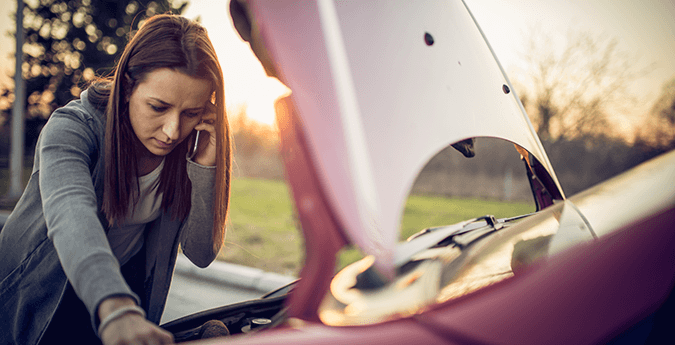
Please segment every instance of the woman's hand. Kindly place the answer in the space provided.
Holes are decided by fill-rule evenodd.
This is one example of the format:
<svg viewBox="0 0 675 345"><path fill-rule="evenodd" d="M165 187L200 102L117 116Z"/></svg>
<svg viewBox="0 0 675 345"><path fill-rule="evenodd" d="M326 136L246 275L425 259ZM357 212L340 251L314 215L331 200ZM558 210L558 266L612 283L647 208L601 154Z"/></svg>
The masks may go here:
<svg viewBox="0 0 675 345"><path fill-rule="evenodd" d="M104 345L143 344L173 344L173 335L147 320L141 315L133 313L126 313L108 324L99 335ZM124 306L135 305L135 302L130 297L112 297L103 301L99 307L99 316L100 320L104 320L107 315L119 308Z"/></svg>
<svg viewBox="0 0 675 345"><path fill-rule="evenodd" d="M217 119L215 111L215 106L209 102L201 121L194 129L202 132L199 133L199 140L196 154L193 159L197 163L206 166L216 166L217 139L216 141L216 127L215 127Z"/></svg>

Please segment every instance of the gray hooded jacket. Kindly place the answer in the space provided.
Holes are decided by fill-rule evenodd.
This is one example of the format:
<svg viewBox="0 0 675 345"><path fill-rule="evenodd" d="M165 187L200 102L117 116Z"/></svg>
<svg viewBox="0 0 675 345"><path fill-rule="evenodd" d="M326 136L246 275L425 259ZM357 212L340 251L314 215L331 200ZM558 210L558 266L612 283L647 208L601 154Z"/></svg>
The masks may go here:
<svg viewBox="0 0 675 345"><path fill-rule="evenodd" d="M118 262L111 250L106 236L107 222L101 210L103 192L104 160L105 115L89 102L85 90L79 100L75 100L54 112L41 132L37 145L33 170L25 191L0 233L0 344L36 344L46 329L59 303L69 281L89 311L94 329L97 325L96 312L99 304L107 297L125 295L140 299L129 288L121 274ZM188 160L188 175L192 184L191 209L185 222L171 220L171 214L165 213L146 227L145 238L146 262L145 272L147 311L148 320L159 324L173 273L179 242L185 255L198 267L207 267L215 258L217 253L212 240L214 167L206 167Z"/></svg>

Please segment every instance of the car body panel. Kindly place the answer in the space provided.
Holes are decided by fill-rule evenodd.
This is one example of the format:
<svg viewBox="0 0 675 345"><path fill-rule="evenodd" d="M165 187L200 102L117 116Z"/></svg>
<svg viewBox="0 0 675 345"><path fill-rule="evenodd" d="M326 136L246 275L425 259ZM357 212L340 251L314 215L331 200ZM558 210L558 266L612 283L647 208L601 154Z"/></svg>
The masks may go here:
<svg viewBox="0 0 675 345"><path fill-rule="evenodd" d="M644 221L625 228L612 235L574 247L549 260L543 261L519 275L450 303L435 306L420 318L433 327L459 332L486 343L573 343L577 344L605 342L656 310L672 289L675 271L674 258L675 233L669 224L675 219L675 209L671 208Z"/></svg>
<svg viewBox="0 0 675 345"><path fill-rule="evenodd" d="M334 228L346 240L376 258L374 265L384 280L393 279L395 250L404 203L415 178L426 162L441 149L464 139L479 136L503 138L524 148L541 163L542 181L555 197L565 198L541 144L510 83L464 3L460 1L399 2L395 4L375 1L318 1L285 2L250 1L250 7L280 78L292 91L290 104L295 130L317 181L319 190L309 194L294 190L300 208L324 201L332 219L324 218L328 226L303 224L303 231L326 234ZM311 251L332 253L324 247L309 245ZM290 132L281 131L282 141L294 141L283 137ZM303 270L301 277L316 282L305 275L311 270ZM430 44L427 35L432 35L434 43ZM286 160L287 170L292 168ZM280 122L279 127L289 127Z"/></svg>
<svg viewBox="0 0 675 345"><path fill-rule="evenodd" d="M675 165L672 158L673 152L662 155L652 160L647 164L643 164L601 184L576 195L570 200L583 215L598 237L612 232L618 228L649 216L657 211L671 207L675 202Z"/></svg>

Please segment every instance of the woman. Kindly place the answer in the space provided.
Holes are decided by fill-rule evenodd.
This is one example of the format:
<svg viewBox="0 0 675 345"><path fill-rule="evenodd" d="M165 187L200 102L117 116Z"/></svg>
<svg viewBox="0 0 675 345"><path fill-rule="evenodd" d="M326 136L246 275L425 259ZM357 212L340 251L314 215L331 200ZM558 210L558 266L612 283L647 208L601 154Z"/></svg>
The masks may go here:
<svg viewBox="0 0 675 345"><path fill-rule="evenodd" d="M231 157L228 123L225 113L222 71L205 29L198 24L178 16L160 15L147 19L122 53L112 79L97 81L76 100L55 111L41 133L37 146L33 171L25 191L0 233L0 310L0 344L96 343L113 344L133 343L150 344L171 343L172 336L157 326L164 308L179 245L186 256L198 266L205 267L214 260L223 243L228 206Z"/></svg>

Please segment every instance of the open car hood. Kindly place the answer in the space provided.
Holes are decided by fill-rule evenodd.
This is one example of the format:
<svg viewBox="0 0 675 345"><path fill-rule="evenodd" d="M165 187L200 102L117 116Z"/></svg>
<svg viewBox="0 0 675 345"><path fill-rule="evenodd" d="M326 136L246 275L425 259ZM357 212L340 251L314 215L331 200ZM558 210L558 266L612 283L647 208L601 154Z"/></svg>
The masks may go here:
<svg viewBox="0 0 675 345"><path fill-rule="evenodd" d="M539 162L533 170L551 198L540 206L545 207L554 199L564 199L560 186L542 146L516 94L474 19L463 1L388 2L384 1L250 1L250 9L281 81L293 91L291 96L278 102L277 117L282 143L282 154L305 239L306 255L300 283L290 298L289 315L307 320L316 320L316 310L334 272L335 255L343 245L353 243L365 253L375 256L375 266L384 281L394 275L395 252L400 221L409 191L417 175L431 157L448 145L472 137L493 137L505 139L527 150Z"/></svg>

